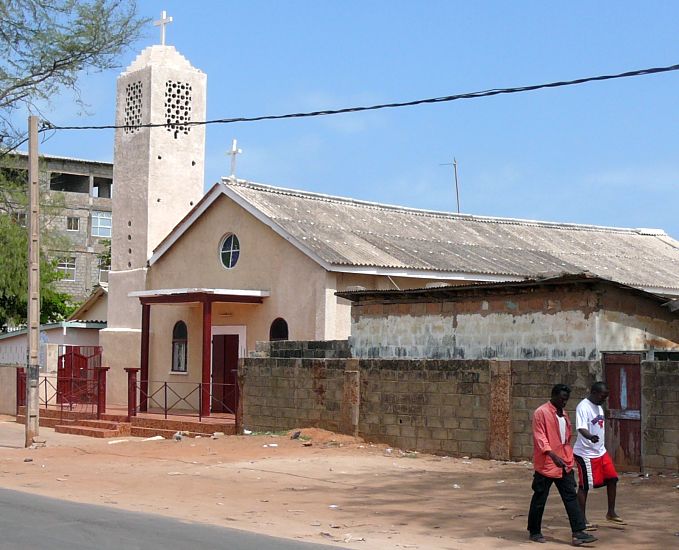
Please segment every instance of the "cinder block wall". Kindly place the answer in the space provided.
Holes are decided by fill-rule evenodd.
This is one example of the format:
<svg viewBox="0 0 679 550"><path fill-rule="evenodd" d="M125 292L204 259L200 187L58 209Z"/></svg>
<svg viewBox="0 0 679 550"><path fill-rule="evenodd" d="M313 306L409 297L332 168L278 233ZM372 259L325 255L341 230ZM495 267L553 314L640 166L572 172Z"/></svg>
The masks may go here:
<svg viewBox="0 0 679 550"><path fill-rule="evenodd" d="M371 441L382 442L402 448L437 453L488 457L489 409L489 361L397 360L361 360L359 364L361 391L359 433Z"/></svg>
<svg viewBox="0 0 679 550"><path fill-rule="evenodd" d="M679 470L679 362L649 362L642 362L642 446L643 464L645 470Z"/></svg>
<svg viewBox="0 0 679 550"><path fill-rule="evenodd" d="M567 408L573 421L575 406L587 394L592 383L602 378L599 361L391 360L369 359L277 358L247 358L242 364L242 383L243 427L253 430L279 430L311 426L347 433L356 433L371 441L384 443L401 448L441 454L517 460L532 459L531 413L549 399L552 385L565 382L574 390ZM643 467L651 471L679 471L679 362L643 362L642 366L643 402L642 407ZM359 382L357 425L348 427L347 420L352 404L347 401L348 372L357 373Z"/></svg>
<svg viewBox="0 0 679 550"><path fill-rule="evenodd" d="M511 397L512 423L511 454L513 459L532 459L533 452L532 429L532 414L535 409L549 400L552 387L559 382L567 384L572 388L571 398L566 408L574 424L575 420L575 409L580 400L587 396L592 383L601 379L601 366L599 362L593 361L568 362L560 361L511 361L512 383Z"/></svg>
<svg viewBox="0 0 679 550"><path fill-rule="evenodd" d="M243 360L241 370L242 385L241 398L243 409L242 422L243 428L259 431L275 431L300 427L318 427L338 432L340 428L340 415L344 384L345 360L284 358L249 358Z"/></svg>

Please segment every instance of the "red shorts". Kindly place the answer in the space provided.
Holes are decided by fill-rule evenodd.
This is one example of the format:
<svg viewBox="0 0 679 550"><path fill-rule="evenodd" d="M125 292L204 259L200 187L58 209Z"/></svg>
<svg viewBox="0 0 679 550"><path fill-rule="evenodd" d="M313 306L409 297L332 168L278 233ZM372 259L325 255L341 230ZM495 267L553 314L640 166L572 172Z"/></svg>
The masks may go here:
<svg viewBox="0 0 679 550"><path fill-rule="evenodd" d="M593 458L587 458L575 455L575 460L578 465L579 477L579 487L586 491L592 488L598 488L604 486L608 480L618 480L618 474L609 455L606 451L601 457Z"/></svg>

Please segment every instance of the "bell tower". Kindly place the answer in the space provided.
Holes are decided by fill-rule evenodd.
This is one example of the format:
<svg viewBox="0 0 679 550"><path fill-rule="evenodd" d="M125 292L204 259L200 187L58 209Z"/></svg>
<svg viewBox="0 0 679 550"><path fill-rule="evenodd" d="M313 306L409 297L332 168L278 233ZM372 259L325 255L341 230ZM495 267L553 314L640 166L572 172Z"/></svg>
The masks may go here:
<svg viewBox="0 0 679 550"><path fill-rule="evenodd" d="M100 333L101 344L104 348L104 363L110 367L109 376L111 392L116 398L123 394L117 386L124 383L124 367L139 365L141 306L138 299L127 296L131 291L146 290L147 262L156 247L204 195L205 126L193 124L206 119L206 74L196 68L172 46L165 45L165 25L172 20L163 13L161 20L161 44L145 48L117 79L115 144L114 149L111 268L109 282L107 329Z"/></svg>

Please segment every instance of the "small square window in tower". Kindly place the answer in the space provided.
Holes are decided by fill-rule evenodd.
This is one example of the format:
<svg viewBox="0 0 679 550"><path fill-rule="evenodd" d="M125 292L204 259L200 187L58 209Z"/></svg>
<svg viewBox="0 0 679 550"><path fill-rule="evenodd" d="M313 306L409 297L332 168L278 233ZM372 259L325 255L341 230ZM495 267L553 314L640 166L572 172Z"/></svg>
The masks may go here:
<svg viewBox="0 0 679 550"><path fill-rule="evenodd" d="M190 84L183 82L168 80L166 83L165 102L166 130L174 133L174 138L177 139L180 132L184 134L188 134L192 127L186 123L191 123L192 99L192 88Z"/></svg>

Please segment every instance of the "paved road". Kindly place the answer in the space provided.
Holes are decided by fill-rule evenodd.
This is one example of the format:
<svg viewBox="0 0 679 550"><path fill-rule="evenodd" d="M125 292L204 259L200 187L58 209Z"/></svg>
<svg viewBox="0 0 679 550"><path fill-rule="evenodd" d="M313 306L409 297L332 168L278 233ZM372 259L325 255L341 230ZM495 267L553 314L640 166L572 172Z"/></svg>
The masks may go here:
<svg viewBox="0 0 679 550"><path fill-rule="evenodd" d="M332 547L264 536L237 530L184 522L155 515L122 511L101 506L79 504L18 492L0 489L0 550L136 550L199 550L203 549L246 550L327 550Z"/></svg>

